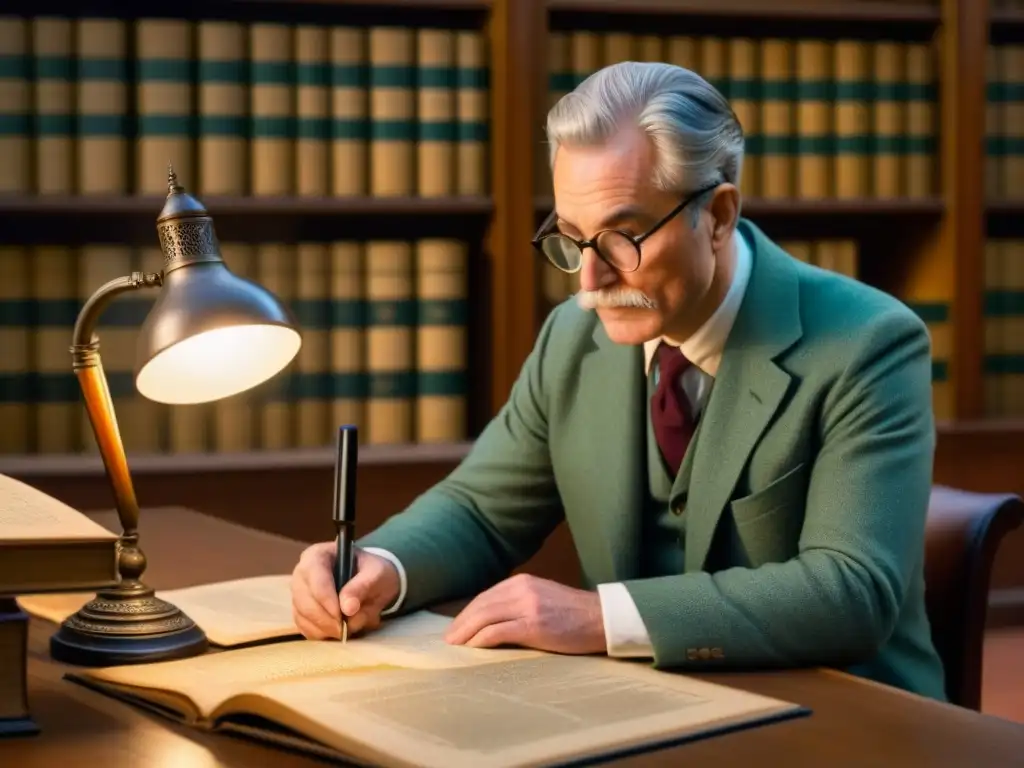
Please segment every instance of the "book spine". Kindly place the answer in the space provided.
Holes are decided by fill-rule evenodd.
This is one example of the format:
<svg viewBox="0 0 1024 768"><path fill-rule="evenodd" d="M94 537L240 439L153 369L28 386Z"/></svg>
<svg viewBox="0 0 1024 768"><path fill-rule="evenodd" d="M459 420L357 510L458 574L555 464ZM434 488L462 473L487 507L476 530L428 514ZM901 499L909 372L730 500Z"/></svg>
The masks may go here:
<svg viewBox="0 0 1024 768"><path fill-rule="evenodd" d="M987 291L985 304L986 324L994 326L993 352L985 354L986 379L994 382L996 414L1001 418L1019 418L1024 416L1024 240L1017 238L1003 239L992 246L997 266L993 271L997 272L995 289Z"/></svg>
<svg viewBox="0 0 1024 768"><path fill-rule="evenodd" d="M259 448L257 427L255 418L257 410L253 391L245 391L212 403L211 424L210 428L212 449L216 452L229 453L251 451ZM256 278L255 263L256 259L255 246L241 242L223 242L221 246L221 252L227 267L234 274L244 279L252 280Z"/></svg>
<svg viewBox="0 0 1024 768"><path fill-rule="evenodd" d="M1003 105L1006 88L1002 80L1002 69L1001 65L1002 47L991 43L986 49L986 117L985 126L986 144L985 189L986 199L993 200L1000 198L1003 191L1003 160L1005 143L1004 132L1004 112Z"/></svg>
<svg viewBox="0 0 1024 768"><path fill-rule="evenodd" d="M336 27L330 30L331 86L331 189L335 196L364 196L369 192L369 81L367 37L365 30L349 27Z"/></svg>
<svg viewBox="0 0 1024 768"><path fill-rule="evenodd" d="M665 60L665 41L660 35L645 34L639 36L637 40L636 51L637 60L643 62L661 62Z"/></svg>
<svg viewBox="0 0 1024 768"><path fill-rule="evenodd" d="M781 240L777 243L784 251L797 260L806 263L813 263L813 243L809 241Z"/></svg>
<svg viewBox="0 0 1024 768"><path fill-rule="evenodd" d="M137 423L132 414L132 405L136 394L133 378L137 330L146 317L139 315L139 304L125 296L121 301L113 302L102 314L97 332L100 342L100 358L125 450L132 453L138 450L135 430ZM83 246L79 251L78 285L79 305L83 305L101 286L112 280L130 275L132 271L132 251L130 247L112 243L94 243ZM80 408L82 443L83 451L94 453L99 451L86 408Z"/></svg>
<svg viewBox="0 0 1024 768"><path fill-rule="evenodd" d="M251 95L250 115L252 194L259 196L284 196L293 194L295 187L295 142L294 67L292 30L287 24L261 23L251 25L250 69Z"/></svg>
<svg viewBox="0 0 1024 768"><path fill-rule="evenodd" d="M456 171L457 175L456 192L460 195L487 195L489 187L489 71L487 62L486 41L483 32L472 30L461 30L456 33L456 61L457 119L458 123Z"/></svg>
<svg viewBox="0 0 1024 768"><path fill-rule="evenodd" d="M72 23L69 19L54 17L38 17L31 20L33 37L35 169L36 192L43 195L56 194L72 194L74 190L74 86L75 80Z"/></svg>
<svg viewBox="0 0 1024 768"><path fill-rule="evenodd" d="M402 444L411 442L414 436L413 411L416 392L415 357L416 307L412 247L407 241L381 241L367 242L367 286L368 316L367 365L369 380L367 415L369 444Z"/></svg>
<svg viewBox="0 0 1024 768"><path fill-rule="evenodd" d="M793 144L796 131L795 112L794 45L790 40L766 39L762 41L761 56L762 87L761 94L762 167L761 196L767 199L780 199L792 197L795 189Z"/></svg>
<svg viewBox="0 0 1024 768"><path fill-rule="evenodd" d="M573 75L573 89L602 66L602 36L597 33L585 30L577 30L570 33L571 70Z"/></svg>
<svg viewBox="0 0 1024 768"><path fill-rule="evenodd" d="M331 188L329 173L331 166L329 161L331 137L330 34L326 27L302 26L295 30L296 77L297 85L296 166L296 193L300 196L327 196Z"/></svg>
<svg viewBox="0 0 1024 768"><path fill-rule="evenodd" d="M739 187L744 198L758 197L760 193L761 165L760 109L759 105L760 93L758 68L760 53L758 41L750 38L735 38L730 41L728 71L732 106L744 134L744 157Z"/></svg>
<svg viewBox="0 0 1024 768"><path fill-rule="evenodd" d="M717 36L705 36L701 39L700 48L700 74L727 99L731 99L731 85L728 72L729 66L729 39Z"/></svg>
<svg viewBox="0 0 1024 768"><path fill-rule="evenodd" d="M907 103L905 149L903 174L905 181L904 197L921 198L932 196L936 192L937 162L937 128L936 119L938 115L935 50L928 43L906 43Z"/></svg>
<svg viewBox="0 0 1024 768"><path fill-rule="evenodd" d="M367 378L366 357L366 306L364 246L358 242L338 241L330 245L330 314L329 321L331 422L332 426L347 424L362 425L366 423ZM368 430L360 430L360 443L366 443Z"/></svg>
<svg viewBox="0 0 1024 768"><path fill-rule="evenodd" d="M1005 144L1004 164L1005 181L1003 187L1004 197L1015 200L1024 199L1024 118L1024 45L1014 44L1005 47L1005 69L1003 73L1005 88L1003 135Z"/></svg>
<svg viewBox="0 0 1024 768"><path fill-rule="evenodd" d="M32 132L32 82L29 26L26 20L11 16L0 16L0 193L12 193L27 194L32 190L31 161L33 145Z"/></svg>
<svg viewBox="0 0 1024 768"><path fill-rule="evenodd" d="M130 407L130 411L122 421L132 420L133 424L127 428L131 430L134 449L137 453L156 454L167 452L170 406L144 398L133 386L134 398ZM146 246L136 249L133 255L133 269L149 274L162 272L165 257L159 246ZM134 292L130 297L121 297L118 303L123 302L133 303L132 315L139 320L134 326L137 338L138 329L155 304L160 292L156 290Z"/></svg>
<svg viewBox="0 0 1024 768"><path fill-rule="evenodd" d="M297 361L295 414L296 418L295 444L299 447L317 447L332 444L333 432L329 421L330 409L329 383L331 366L330 355L330 247L322 243L304 242L297 245L297 275L295 313L303 332L303 339Z"/></svg>
<svg viewBox="0 0 1024 768"><path fill-rule="evenodd" d="M949 369L953 348L952 332L953 328L950 319L950 302L935 291L931 291L935 297L928 296L924 291L914 291L906 302L926 324L931 342L933 403L935 419L946 420L953 418L954 408L953 392L949 375Z"/></svg>
<svg viewBox="0 0 1024 768"><path fill-rule="evenodd" d="M289 395L296 382L289 370L268 382L261 398L259 428L259 447L266 450L278 450L294 447L293 413L295 409ZM257 281L286 305L294 306L296 295L295 245L281 242L264 242L257 245Z"/></svg>
<svg viewBox="0 0 1024 768"><path fill-rule="evenodd" d="M140 19L136 27L137 73L137 132L136 191L144 195L165 195L167 191L168 163L172 164L180 181L187 187L195 183L193 148L193 69L194 59L192 22L172 19Z"/></svg>
<svg viewBox="0 0 1024 768"><path fill-rule="evenodd" d="M249 121L249 92L247 66L247 34L245 25L237 22L204 20L198 23L197 45L198 53L197 81L198 101L197 147L198 153L198 190L201 195L245 195L249 188L249 148L248 143Z"/></svg>
<svg viewBox="0 0 1024 768"><path fill-rule="evenodd" d="M797 164L795 196L804 199L823 199L831 196L833 187L830 173L833 155L832 146L833 78L831 65L833 57L831 42L822 40L800 40L796 45L797 99Z"/></svg>
<svg viewBox="0 0 1024 768"><path fill-rule="evenodd" d="M0 351L0 405L0 454L25 454L31 452L31 352L32 324L31 311L32 305L31 266L28 249L18 246L0 245Z"/></svg>
<svg viewBox="0 0 1024 768"><path fill-rule="evenodd" d="M77 19L76 24L78 77L76 106L77 124L77 191L81 194L125 194L129 192L128 100L129 90L127 24L120 19Z"/></svg>
<svg viewBox="0 0 1024 768"><path fill-rule="evenodd" d="M696 37L676 35L668 38L666 49L666 62L693 71L697 71L699 66L699 41Z"/></svg>
<svg viewBox="0 0 1024 768"><path fill-rule="evenodd" d="M635 38L631 34L624 32L609 32L601 35L602 51L602 59L601 66L608 66L622 62L633 61L636 57L634 51Z"/></svg>
<svg viewBox="0 0 1024 768"><path fill-rule="evenodd" d="M34 365L32 390L34 394L35 412L34 434L36 450L41 453L70 454L81 449L81 394L71 366L69 344L79 308L77 285L78 258L74 248L58 245L39 245L32 252L32 294L35 298L33 323L32 354Z"/></svg>
<svg viewBox="0 0 1024 768"><path fill-rule="evenodd" d="M1003 318L1005 309L1003 287L1009 283L1009 275L1001 241L994 238L986 239L984 250L985 269L984 332L985 338L983 372L986 417L999 418L1004 415L1006 398L1004 397L1003 378L999 363L1006 347Z"/></svg>
<svg viewBox="0 0 1024 768"><path fill-rule="evenodd" d="M374 197L411 196L416 188L415 175L416 100L415 95L415 35L412 29L400 27L375 27L370 30L369 48L370 62L370 152L370 192Z"/></svg>
<svg viewBox="0 0 1024 768"><path fill-rule="evenodd" d="M467 379L467 334L468 312L467 250L464 243L453 239L428 238L416 242L416 269L417 327L416 350L417 391L415 440L421 443L456 442L466 438L468 384Z"/></svg>
<svg viewBox="0 0 1024 768"><path fill-rule="evenodd" d="M454 195L456 188L456 155L455 150L457 139L456 37L453 31L441 29L419 29L417 33L417 65L416 69L417 123L418 138L416 152L418 162L416 177L418 195L422 197L438 197Z"/></svg>
<svg viewBox="0 0 1024 768"><path fill-rule="evenodd" d="M548 74L547 88L548 92L547 108L543 117L542 126L546 132L547 114L558 102L565 95L573 89L574 84L570 61L570 48L568 34L558 31L551 31L548 36L547 60ZM549 147L545 133L537 154L536 194L540 196L550 196L553 191Z"/></svg>
<svg viewBox="0 0 1024 768"><path fill-rule="evenodd" d="M873 44L873 65L874 87L872 134L872 195L877 198L895 198L900 196L904 187L901 171L902 141L905 132L906 118L906 104L902 96L905 68L905 50L900 42L879 41Z"/></svg>
<svg viewBox="0 0 1024 768"><path fill-rule="evenodd" d="M842 199L865 198L869 196L871 179L870 145L871 127L871 79L868 43L857 40L840 40L835 44L833 62L836 82L834 116L836 141L833 171L836 197Z"/></svg>

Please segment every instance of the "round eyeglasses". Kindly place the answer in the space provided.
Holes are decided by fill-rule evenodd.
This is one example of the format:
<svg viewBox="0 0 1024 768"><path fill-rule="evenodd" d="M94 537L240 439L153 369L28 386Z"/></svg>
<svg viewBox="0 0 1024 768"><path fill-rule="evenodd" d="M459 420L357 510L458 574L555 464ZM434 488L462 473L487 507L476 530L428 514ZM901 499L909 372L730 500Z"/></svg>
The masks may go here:
<svg viewBox="0 0 1024 768"><path fill-rule="evenodd" d="M591 240L579 240L552 228L557 218L556 212L552 211L541 226L531 244L555 267L567 273L575 273L581 269L584 250L589 247L594 249L599 257L619 272L633 272L639 268L641 260L641 244L695 200L720 185L719 180L687 196L674 208L642 235L634 235L615 229L600 230Z"/></svg>

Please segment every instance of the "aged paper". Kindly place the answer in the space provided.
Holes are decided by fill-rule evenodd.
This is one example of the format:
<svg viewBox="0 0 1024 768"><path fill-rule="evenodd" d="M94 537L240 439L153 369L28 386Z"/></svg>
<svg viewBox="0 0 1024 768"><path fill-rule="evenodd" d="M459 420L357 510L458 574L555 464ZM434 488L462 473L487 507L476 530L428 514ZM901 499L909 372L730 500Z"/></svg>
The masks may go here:
<svg viewBox="0 0 1024 768"><path fill-rule="evenodd" d="M117 535L96 523L80 512L31 486L0 473L0 546L9 543L39 541L112 541L117 539Z"/></svg>

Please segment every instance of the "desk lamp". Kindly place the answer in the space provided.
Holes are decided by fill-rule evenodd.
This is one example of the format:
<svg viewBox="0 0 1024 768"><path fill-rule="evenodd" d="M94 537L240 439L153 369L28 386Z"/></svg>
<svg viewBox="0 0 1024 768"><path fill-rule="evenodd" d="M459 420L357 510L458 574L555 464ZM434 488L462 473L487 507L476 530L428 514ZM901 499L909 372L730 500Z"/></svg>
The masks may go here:
<svg viewBox="0 0 1024 768"><path fill-rule="evenodd" d="M204 207L179 185L172 167L168 169L168 195L156 225L164 260L161 273L135 272L102 285L85 303L76 319L71 354L87 411L113 493L122 531L118 556L119 584L101 592L63 623L51 639L52 658L87 667L159 661L196 655L208 649L205 634L190 618L173 605L161 599L141 579L147 563L139 543L139 509L101 362L95 328L105 307L118 295L141 288L161 287L160 295L142 326L137 343L135 383L140 393L150 400L174 405L214 401L249 389L280 373L295 357L302 341L294 317L276 297L257 284L232 274L222 259L212 219Z"/></svg>

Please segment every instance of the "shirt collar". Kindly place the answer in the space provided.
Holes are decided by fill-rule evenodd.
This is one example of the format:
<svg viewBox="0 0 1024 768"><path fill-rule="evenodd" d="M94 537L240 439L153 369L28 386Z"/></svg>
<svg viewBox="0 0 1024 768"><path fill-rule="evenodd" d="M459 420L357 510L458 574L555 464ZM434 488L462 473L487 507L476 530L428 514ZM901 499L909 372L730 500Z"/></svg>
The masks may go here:
<svg viewBox="0 0 1024 768"><path fill-rule="evenodd" d="M742 303L752 268L752 259L750 248L741 233L737 229L734 240L736 247L736 267L732 283L722 302L709 319L692 335L682 343L663 337L644 342L645 370L648 374L656 351L662 341L668 344L679 347L686 358L707 374L714 376L723 350Z"/></svg>

